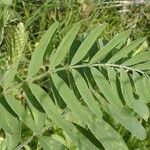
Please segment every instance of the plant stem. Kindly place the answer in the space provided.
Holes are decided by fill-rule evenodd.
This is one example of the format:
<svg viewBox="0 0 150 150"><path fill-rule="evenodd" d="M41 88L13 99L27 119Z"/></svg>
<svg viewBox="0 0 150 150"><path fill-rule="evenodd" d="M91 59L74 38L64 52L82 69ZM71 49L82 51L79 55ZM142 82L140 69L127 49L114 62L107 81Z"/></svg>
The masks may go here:
<svg viewBox="0 0 150 150"><path fill-rule="evenodd" d="M35 135L33 134L32 136L21 144L15 148L15 150L19 150L29 143L31 142Z"/></svg>
<svg viewBox="0 0 150 150"><path fill-rule="evenodd" d="M29 79L22 81L24 80L19 79L20 81L19 80L19 85L15 85L16 88L21 87L21 86L23 83L24 82L29 82L27 81L33 82L42 78L51 74L56 73L60 71L66 70L70 70L80 68L84 68L89 67L87 68L96 67L109 67L118 68L122 68L128 70L134 71L142 74L144 74L146 73L140 70L125 66L114 64L102 64L98 63L96 64L84 64L72 66L71 65L67 66L65 66L61 67L48 70L48 71L36 76L37 77L27 78ZM11 89L9 89L5 91L7 91L8 94L8 91L11 91Z"/></svg>
<svg viewBox="0 0 150 150"><path fill-rule="evenodd" d="M39 136L35 134L33 134L33 135L21 144L16 147L15 150L19 150L25 146L26 145L30 143L34 137ZM53 123L51 123L45 127L41 130L42 133L49 129L51 126L52 128Z"/></svg>
<svg viewBox="0 0 150 150"><path fill-rule="evenodd" d="M115 64L80 64L82 65L77 65L73 66L69 65L71 66L66 66L54 69L49 70L49 71L39 75L32 79L31 78L32 83L34 81L42 78L53 73L60 72L58 71L68 70L80 68L83 68L90 67L88 68L93 67L108 67L121 68L133 71L138 72L142 74L144 74L144 72L137 69L136 69L129 67L124 66Z"/></svg>

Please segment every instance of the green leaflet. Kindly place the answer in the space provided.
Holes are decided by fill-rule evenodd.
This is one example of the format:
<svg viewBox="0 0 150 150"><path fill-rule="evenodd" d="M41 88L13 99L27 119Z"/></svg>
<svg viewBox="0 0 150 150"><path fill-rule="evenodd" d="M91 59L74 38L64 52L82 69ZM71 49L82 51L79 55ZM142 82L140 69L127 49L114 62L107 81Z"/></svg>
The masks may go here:
<svg viewBox="0 0 150 150"><path fill-rule="evenodd" d="M7 143L6 139L2 141L0 145L0 149L2 150L6 150L7 149L7 145L6 141Z"/></svg>
<svg viewBox="0 0 150 150"><path fill-rule="evenodd" d="M135 56L144 51L148 48L148 42L146 41L144 42L143 42L141 46L136 50L135 51L132 55L133 56Z"/></svg>
<svg viewBox="0 0 150 150"><path fill-rule="evenodd" d="M89 128L94 135L102 144L106 150L114 150L118 149L123 150L128 150L128 149L125 143L118 132L117 132L107 123L103 120L100 121L96 120L92 120L94 121L89 124Z"/></svg>
<svg viewBox="0 0 150 150"><path fill-rule="evenodd" d="M133 66L133 68L144 71L149 71L150 69L150 61L147 62Z"/></svg>
<svg viewBox="0 0 150 150"><path fill-rule="evenodd" d="M136 100L133 95L133 91L130 81L129 77L126 72L125 70L121 69L120 70L120 81L122 94L127 105L140 115L144 120L147 120L149 115L149 111L148 108L144 102L140 99Z"/></svg>
<svg viewBox="0 0 150 150"><path fill-rule="evenodd" d="M19 61L17 61L12 65L11 65L9 69L5 72L2 78L2 85L4 89L7 89L11 84L12 83L17 72L18 64L19 66Z"/></svg>
<svg viewBox="0 0 150 150"><path fill-rule="evenodd" d="M124 107L121 111L118 111L114 108L99 95L100 94L95 93L96 96L100 102L104 110L117 121L120 123L135 136L140 139L143 140L145 139L146 135L145 129L144 128L138 121L134 115L132 115L128 109Z"/></svg>
<svg viewBox="0 0 150 150"><path fill-rule="evenodd" d="M103 120L101 119L100 121L96 120L92 113L91 113L82 106L77 99L74 94L72 90L70 90L70 89L61 78L56 75L52 75L52 78L56 88L62 97L65 102L68 106L78 118L88 125L88 126L90 130L97 139L101 142L105 149L110 150L116 150L116 148L120 148L124 150L126 150L128 149L125 144L120 135L108 124Z"/></svg>
<svg viewBox="0 0 150 150"><path fill-rule="evenodd" d="M25 89L26 95L26 99L29 106L31 110L34 117L35 122L38 129L39 130L41 130L42 129L44 125L46 120L46 116L45 112L42 107L38 102L34 95L32 93L27 84L24 84L23 87L24 91Z"/></svg>
<svg viewBox="0 0 150 150"><path fill-rule="evenodd" d="M148 102L150 98L148 93L147 92L147 88L145 84L144 83L143 77L144 79L144 77L139 75L138 73L134 72L133 74L133 78L136 91L137 95L139 95L139 100L140 98L143 102L147 103ZM148 112L144 115L147 115L147 117L146 117L148 121L149 115L149 110L147 110Z"/></svg>
<svg viewBox="0 0 150 150"><path fill-rule="evenodd" d="M65 148L65 146L55 140L50 137L46 136L38 136L39 141L41 144L43 148L43 150L55 150L53 149L58 150L67 150L67 148Z"/></svg>
<svg viewBox="0 0 150 150"><path fill-rule="evenodd" d="M100 25L91 32L85 39L82 43L77 51L74 56L71 62L71 65L73 65L77 63L82 60L87 53L90 49L98 37L106 27L106 24L101 24L103 25Z"/></svg>
<svg viewBox="0 0 150 150"><path fill-rule="evenodd" d="M150 101L150 91L149 93L150 85L150 78L147 76L143 76L143 80L146 93L146 94L148 98L146 102L149 103Z"/></svg>
<svg viewBox="0 0 150 150"><path fill-rule="evenodd" d="M3 130L8 133L12 134L12 131L8 124L7 125L6 118L4 118L4 113L6 110L5 111L4 106L3 108L1 104L0 107L0 125Z"/></svg>
<svg viewBox="0 0 150 150"><path fill-rule="evenodd" d="M68 53L71 46L74 40L75 39L78 32L80 28L81 24L81 22L77 22L79 23L76 23L64 37L58 47L56 51L53 55L50 60L50 68L53 68L61 63L61 61L65 58L67 53Z"/></svg>
<svg viewBox="0 0 150 150"><path fill-rule="evenodd" d="M54 84L60 95L63 99L64 101L68 106L75 114L79 119L84 121L85 122L89 122L90 120L90 118L85 115L85 111L83 107L81 106L79 102L75 96L73 92L65 83L61 78L56 75L52 75L52 79L54 83Z"/></svg>
<svg viewBox="0 0 150 150"><path fill-rule="evenodd" d="M32 55L32 56L29 66L28 77L32 77L33 76L38 72L41 67L43 63L43 58L47 48L50 43L54 33L55 33L56 29L58 28L59 24L60 23L56 22L55 23L54 22L43 36L40 41L38 45L34 51Z"/></svg>
<svg viewBox="0 0 150 150"><path fill-rule="evenodd" d="M123 63L122 64L122 65L129 66L140 63L140 62L149 61L150 61L150 52L148 51L149 52L144 52L137 55L129 59Z"/></svg>
<svg viewBox="0 0 150 150"><path fill-rule="evenodd" d="M118 107L122 109L123 105L119 96L119 93L117 85L117 74L115 70L113 69L115 68L107 67L108 76L111 88L112 92L113 92L113 96L117 102L117 104L120 106Z"/></svg>
<svg viewBox="0 0 150 150"><path fill-rule="evenodd" d="M70 122L65 120L61 115L58 110L58 109L54 104L52 101L52 100L48 94L41 88L37 85L32 83L29 83L29 86L33 94L36 98L45 111L48 117L55 123L64 130L66 131L66 132L70 137L76 144L79 148L82 144L83 148L81 149L85 150L89 150L93 149L97 150L97 148L81 134L79 133L78 132L74 125ZM42 100L41 98L42 96Z"/></svg>
<svg viewBox="0 0 150 150"><path fill-rule="evenodd" d="M22 123L32 130L38 141L45 150L56 149L96 150L105 148L107 150L128 150L127 146L118 131L117 131L109 124L111 120L107 120L107 115L111 117L130 131L133 135L142 140L146 139L146 132L138 119L142 118L147 121L149 117L149 111L146 103L150 103L150 81L149 74L144 75L146 71L150 69L150 51L142 52L145 46L140 49L136 50L145 39L145 37L134 41L122 49L130 33L130 31L123 32L117 35L109 42L105 46L105 41L102 39L99 40L100 51L95 54L95 52L91 52L91 48L97 52L98 48L96 40L106 26L105 24L99 26L90 33L85 39L81 45L80 40L75 40L81 25L81 22L75 24L71 30L67 33L58 47L57 50L52 53L50 59L50 71L54 72L49 79L45 74L36 75L42 66L43 64L43 59L53 36L58 26L58 22L55 22L48 30L42 38L38 46L34 52L29 65L29 70L27 80L17 81L17 68L20 61L16 61L14 65L5 73L1 82L0 91L0 128L4 130L6 137L4 143L4 147L6 144L8 150L13 150L17 145L22 143L20 139L22 130L21 125ZM30 113L15 99L13 95L20 93L20 89L26 93L26 101L30 109ZM61 132L49 133L50 137L45 136L48 132L44 132L47 123L55 128L54 123L60 127ZM75 65L76 63L81 62L88 53L91 60L90 63ZM70 49L71 53L68 61L72 61L68 67L66 66L66 60L62 65L61 63L66 57ZM15 75L17 84L13 90L12 84ZM57 97L59 98L59 102L64 104L63 107L54 103L53 100L57 103ZM76 70L80 70L87 77L88 81L86 82L85 78ZM143 74L135 72L135 68L143 71ZM46 87L47 93L37 84ZM111 64L118 62L124 62L123 65ZM103 110L107 113L103 120ZM98 64L92 64L98 61L102 62ZM30 83L31 77L35 83ZM37 80L44 76L44 80ZM94 90L96 90L101 93L96 94ZM20 75L24 78L24 73ZM78 51L75 47L79 47ZM109 63L105 63L106 59ZM3 97L2 93L6 93ZM50 99L52 95L54 99ZM23 149L31 149L27 147ZM74 79L73 83L70 82ZM74 45L72 50L72 44ZM77 98L81 96L81 99Z"/></svg>
<svg viewBox="0 0 150 150"><path fill-rule="evenodd" d="M57 107L56 107L52 101L52 100L48 94L40 87L37 85L32 83L28 83L31 90L33 94L36 98L37 100L43 108L45 111L48 117L54 121L54 123L55 123L61 127L61 128L65 129L67 133L69 133L73 130L73 126L72 124L70 128L70 124L65 121L61 116L59 112ZM42 98L44 99L41 99Z"/></svg>
<svg viewBox="0 0 150 150"><path fill-rule="evenodd" d="M76 70L74 70L72 71L75 82L80 94L81 94L82 97L88 106L95 115L97 115L97 117L102 118L102 113L99 105L98 102L96 102L92 94L91 93L91 92L82 76L81 76L80 72L79 74Z"/></svg>
<svg viewBox="0 0 150 150"><path fill-rule="evenodd" d="M115 95L113 90L112 89L112 88L107 80L102 73L95 68L91 68L91 71L96 83L97 83L98 88L99 86L100 91L105 97L108 102L113 106L118 109L122 109L122 107L121 102L117 102L119 101Z"/></svg>
<svg viewBox="0 0 150 150"><path fill-rule="evenodd" d="M147 120L149 115L149 112L147 107L144 103L144 102L140 100L136 100L133 95L132 90L128 76L124 70L122 68L120 77L121 81L121 88L123 96L128 106L134 109L143 119ZM101 72L96 69L92 68L91 69L92 73L95 80L101 92L105 97L108 102L114 107L114 108L119 109L117 108L122 109L122 105L119 103L118 105L119 98L118 100L114 93L114 88L113 90L111 89L109 84L105 77L101 74ZM113 75L113 73L110 74Z"/></svg>
<svg viewBox="0 0 150 150"><path fill-rule="evenodd" d="M11 130L11 133L10 133L6 131L6 135L7 149L9 150L13 150L18 144L20 140L21 134L21 123L18 119L16 115L11 108L10 108L5 99L4 96L1 95L0 98L0 107L2 111L3 115L4 117L5 115L5 121L7 125L8 125ZM5 126L4 131L6 128Z"/></svg>
<svg viewBox="0 0 150 150"><path fill-rule="evenodd" d="M14 129L13 130L13 134L6 133L7 148L9 150L14 150L15 147L19 144L21 136L21 128L22 130L21 122L18 121L12 124L11 123L11 122L15 120L11 120L10 125L11 124L12 125Z"/></svg>
<svg viewBox="0 0 150 150"><path fill-rule="evenodd" d="M26 111L22 105L18 102L17 101L16 99L11 96L7 94L5 94L5 98L7 102L12 109L17 115L20 120L27 126L35 133L40 133L40 131L38 131L38 130L35 123L32 118Z"/></svg>
<svg viewBox="0 0 150 150"><path fill-rule="evenodd" d="M106 55L112 50L120 44L122 43L123 46L123 42L124 44L126 40L129 36L131 32L132 31L128 30L123 32L122 32L118 34L104 46L101 50L96 53L92 59L91 58L90 64L92 64L98 61L100 61L104 58L105 58Z"/></svg>
<svg viewBox="0 0 150 150"><path fill-rule="evenodd" d="M1 27L0 32L0 46L2 44L4 37L4 27Z"/></svg>
<svg viewBox="0 0 150 150"><path fill-rule="evenodd" d="M139 39L138 39L132 42L128 45L123 48L118 52L114 55L112 56L108 62L110 63L114 63L121 59L122 58L127 56L127 54L129 54L131 52L146 40L146 38L141 38Z"/></svg>

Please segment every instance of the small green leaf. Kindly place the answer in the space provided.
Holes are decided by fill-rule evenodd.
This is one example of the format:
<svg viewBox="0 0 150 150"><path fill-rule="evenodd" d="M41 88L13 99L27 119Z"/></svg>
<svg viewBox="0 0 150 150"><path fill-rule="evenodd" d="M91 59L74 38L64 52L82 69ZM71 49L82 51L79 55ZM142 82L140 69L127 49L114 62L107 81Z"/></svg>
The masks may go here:
<svg viewBox="0 0 150 150"><path fill-rule="evenodd" d="M119 108L121 108L122 110L123 105L121 101L121 97L120 99L119 94L117 83L117 72L113 69L115 68L107 67L108 76L111 88L111 89L113 93L114 97L116 100L119 106Z"/></svg>
<svg viewBox="0 0 150 150"><path fill-rule="evenodd" d="M100 91L105 97L108 102L113 106L118 109L119 107L121 110L121 106L122 108L120 101L118 104L118 99L116 99L116 98L111 87L109 83L102 73L95 68L91 68L91 71L96 83L97 83L98 88L99 86Z"/></svg>
<svg viewBox="0 0 150 150"><path fill-rule="evenodd" d="M146 41L144 42L143 42L141 46L136 50L135 51L132 55L133 56L139 55L138 54L143 52L144 51L148 48L148 42Z"/></svg>
<svg viewBox="0 0 150 150"><path fill-rule="evenodd" d="M46 136L38 136L39 141L41 144L43 148L43 150L55 150L53 149L58 150L67 150L67 147L66 149L64 145L63 145L59 142L58 142L50 137Z"/></svg>
<svg viewBox="0 0 150 150"><path fill-rule="evenodd" d="M146 132L143 126L138 121L134 115L132 115L130 111L125 107L120 111L119 111L116 109L102 98L99 94L95 93L96 96L100 102L104 110L117 121L120 123L135 136L140 139L143 140L146 138Z"/></svg>
<svg viewBox="0 0 150 150"><path fill-rule="evenodd" d="M90 49L98 37L106 27L106 24L101 24L103 25L100 25L91 32L85 39L82 43L77 51L74 56L71 62L72 66L73 65L77 63L83 59L81 58L85 58L84 57Z"/></svg>
<svg viewBox="0 0 150 150"><path fill-rule="evenodd" d="M90 121L89 120L89 118L85 115L85 111L83 107L80 104L78 100L75 96L73 92L60 77L56 75L52 75L52 79L56 88L58 91L60 95L63 99L64 101L68 106L75 114L80 119L86 122ZM71 97L71 101L70 99Z"/></svg>
<svg viewBox="0 0 150 150"><path fill-rule="evenodd" d="M133 78L136 91L136 93L139 97L139 100L140 98L143 102L147 103L150 98L148 94L147 93L147 89L145 83L144 85L144 81L143 78L145 77L140 76L138 73L134 72L133 74ZM149 116L149 110L147 109L144 110L148 112L145 112L145 118L148 118L145 120L148 120Z"/></svg>
<svg viewBox="0 0 150 150"><path fill-rule="evenodd" d="M56 51L52 56L50 60L50 68L53 68L61 63L61 61L65 58L67 53L68 53L73 42L80 28L81 24L81 22L77 22L79 23L76 23L64 37L58 47Z"/></svg>
<svg viewBox="0 0 150 150"><path fill-rule="evenodd" d="M114 55L112 56L108 62L110 63L114 63L121 59L121 58L126 57L127 57L127 53L128 54L134 50L136 48L147 39L145 38L141 38L139 39L138 39L132 42L128 45L126 46Z"/></svg>
<svg viewBox="0 0 150 150"><path fill-rule="evenodd" d="M150 101L150 91L149 93L150 85L150 78L147 76L143 76L143 80L146 94L148 99L147 99L146 103L149 103Z"/></svg>
<svg viewBox="0 0 150 150"><path fill-rule="evenodd" d="M34 118L36 125L38 129L39 130L41 130L42 129L44 125L46 120L46 116L45 112L42 107L39 103L35 97L32 93L28 85L26 84L24 84L23 87L24 91L25 90L27 98L26 96L26 99L28 104L30 108Z"/></svg>
<svg viewBox="0 0 150 150"><path fill-rule="evenodd" d="M92 64L98 61L100 61L104 58L105 58L106 55L112 50L120 44L122 43L123 46L123 44L127 39L129 36L131 32L132 31L128 30L123 32L122 32L118 34L111 40L95 54L93 58L91 59L90 64Z"/></svg>
<svg viewBox="0 0 150 150"><path fill-rule="evenodd" d="M5 116L5 118L4 118L6 123L9 127L11 129L12 133L6 132L7 145L7 149L11 149L11 150L15 148L18 144L20 140L21 136L21 123L18 119L17 116L11 108L6 101L4 96L2 95L0 95L0 109L3 110L3 116ZM5 127L4 130L6 129Z"/></svg>
<svg viewBox="0 0 150 150"><path fill-rule="evenodd" d="M88 87L88 86L83 78L80 74L81 73L79 73L75 70L71 71L73 72L73 76L77 87L79 91L79 92L81 95L83 99L94 114L98 116L100 118L102 117L102 113L98 102L96 102L89 88Z"/></svg>
<svg viewBox="0 0 150 150"><path fill-rule="evenodd" d="M137 69L143 71L150 71L150 61L143 63L135 65L135 66L132 67L135 69Z"/></svg>
<svg viewBox="0 0 150 150"><path fill-rule="evenodd" d="M17 61L12 65L11 65L9 69L5 72L2 78L2 85L4 89L7 89L12 83L17 72L18 64L19 66L19 61Z"/></svg>
<svg viewBox="0 0 150 150"><path fill-rule="evenodd" d="M113 129L110 125L103 120L99 121L97 120L95 120L89 124L89 128L91 131L95 136L102 144L106 150L114 150L118 149L123 150L128 150L127 146L118 132Z"/></svg>
<svg viewBox="0 0 150 150"><path fill-rule="evenodd" d="M35 50L34 51L32 55L31 62L30 60L29 68L28 77L32 77L33 76L38 72L41 67L43 63L43 58L47 48L50 43L54 33L55 33L56 29L58 28L59 24L60 23L56 22L52 24L45 34L44 34Z"/></svg>
<svg viewBox="0 0 150 150"><path fill-rule="evenodd" d="M126 71L122 69L120 69L120 81L122 94L127 105L140 115L143 119L147 120L147 118L149 115L149 111L145 103L140 99L135 99L133 93L133 91L129 77Z"/></svg>
<svg viewBox="0 0 150 150"><path fill-rule="evenodd" d="M144 52L137 55L129 59L123 63L122 64L122 65L129 66L137 64L141 62L150 61L150 52L148 51L149 52Z"/></svg>
<svg viewBox="0 0 150 150"><path fill-rule="evenodd" d="M17 100L11 96L7 94L5 94L5 98L7 102L12 109L17 115L21 121L35 133L40 133L40 131L38 131L38 130L35 123L30 115L28 114L27 113L25 109L23 107L18 101L17 103Z"/></svg>
<svg viewBox="0 0 150 150"><path fill-rule="evenodd" d="M7 119L3 117L6 116L4 114L5 110L0 104L0 125L3 130L8 133L12 134L12 130L11 129L7 123L5 119Z"/></svg>

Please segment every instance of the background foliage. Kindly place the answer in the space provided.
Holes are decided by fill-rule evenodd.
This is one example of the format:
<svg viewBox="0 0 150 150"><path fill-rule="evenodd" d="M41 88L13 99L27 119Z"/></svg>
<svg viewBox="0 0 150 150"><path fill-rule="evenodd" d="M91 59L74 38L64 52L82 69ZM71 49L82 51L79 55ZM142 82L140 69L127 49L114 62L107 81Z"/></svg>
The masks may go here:
<svg viewBox="0 0 150 150"><path fill-rule="evenodd" d="M17 149L21 149L24 145L24 149L41 149L42 145L51 145L51 149L66 149L61 143L72 150L76 148L66 133L66 132L52 122L51 119L47 119L43 130L43 122L46 117L44 111L46 111L46 106L41 106L40 102L35 106L40 108L40 113L33 107L31 102L35 102L39 95L34 95L35 91L44 92L33 84L30 83L29 87L21 81L27 78L37 84L49 94L53 100L61 109L55 108L54 106L54 112L58 112L68 120L82 126L75 125L84 133L83 127L87 128L85 123L88 120L77 119L72 113L66 106L61 97L57 92L56 88L51 86L52 82L47 77L47 72L48 68L60 64L60 67L71 62L74 54L70 53L66 60L61 64L54 60L59 56L62 46L58 46L61 42L63 38L77 22L83 20L80 30L77 23L75 32L71 33L73 40L79 30L77 39L71 49L73 50L77 49L80 44L87 35L100 24L107 23L107 26L101 35L101 40L98 41L100 48L113 38L116 34L129 29L133 29L130 36L124 37L127 41L126 44L132 44L132 41L137 40L138 50L130 52L129 56L135 56L146 50L147 52L149 49L149 38L150 32L149 28L150 24L150 5L148 1L141 3L132 2L128 3L124 1L95 1L90 0L86 1L80 0L76 1L72 0L53 1L49 0L27 1L18 0L14 1L8 0L9 1L1 0L0 3L0 58L1 63L0 67L1 85L0 89L2 94L2 92L6 90L12 97L6 94L5 98L1 95L1 100L5 101L5 99L10 101L15 98L19 103L15 100L10 104L14 111L13 117L6 113L5 115L8 117L8 125L13 120L13 126L18 126L14 137L5 134L1 128L0 133L0 138L1 148L5 149L5 144L10 149L14 146L5 142L13 139L15 140L21 136L21 140ZM149 131L150 130L149 121L144 121L136 114L134 114L142 124L146 130L147 134L147 138L143 141L139 140L128 131L114 120L111 115L103 112L103 118L117 130L121 134L129 149L139 149L144 150L149 149L150 138ZM39 51L42 49L47 49L47 54L44 60L44 64L38 73L39 76L32 79L32 75L36 74L39 68L34 67L35 70L31 69L35 62L34 59L30 62L32 56L39 58L38 64L41 65L40 58L45 54ZM91 75L87 69L78 71L83 75L87 85L89 78L91 86L94 86L94 79L90 78ZM73 79L69 72L65 71L63 75L59 74L68 85ZM109 76L109 71L112 72L117 70L106 69L105 67L101 68L102 74ZM10 84L14 73L18 69L17 75L15 78L15 86ZM26 113L25 115L31 114L34 116L27 117L27 120L23 120L22 114L24 109ZM55 31L55 38L52 38L51 44L44 42L47 37L53 37ZM32 135L32 130L36 135L40 135L37 132L40 127L44 136L45 137ZM85 60L85 62L93 57L96 52L92 53L92 50ZM15 113L20 115L19 118L23 122L22 127L16 118ZM47 35L43 39L41 47L39 45L39 41L46 31ZM6 131L10 132L11 129L2 123L3 119L1 117L1 123L6 127ZM102 149L102 146L97 140L95 144ZM75 64L80 55L82 54L78 54L76 58L73 59ZM140 75L135 74L130 76L131 79ZM75 85L69 85L70 87L76 91ZM80 93L78 92L74 94L80 99ZM80 79L76 85L84 82ZM147 116L142 116L143 119L148 120ZM77 76L79 75L76 71L73 75ZM125 72L119 70L123 76ZM104 62L110 59L109 55ZM4 113L2 107L0 114ZM147 40L140 38L145 36ZM49 66L49 60L53 63ZM34 54L35 50L40 53ZM101 101L102 106L106 104ZM58 53L53 53L57 49ZM81 103L86 103L81 99ZM4 137L8 137L6 141L4 139ZM46 30L51 31L47 34ZM38 124L37 130L35 123ZM12 106L18 106L17 109ZM45 149L50 149L46 146L45 146ZM59 61L61 59L61 55L58 60ZM90 112L86 113L90 116ZM88 132L86 136L90 136ZM57 79L54 80L57 84ZM15 142L12 142L16 147ZM31 119L34 118L35 122ZM58 123L62 124L63 121ZM59 24L55 21L59 21ZM52 112L48 112L50 115ZM59 114L53 114L56 116ZM61 44L64 45L65 42ZM92 130L92 125L90 129ZM121 78L120 73L119 76Z"/></svg>

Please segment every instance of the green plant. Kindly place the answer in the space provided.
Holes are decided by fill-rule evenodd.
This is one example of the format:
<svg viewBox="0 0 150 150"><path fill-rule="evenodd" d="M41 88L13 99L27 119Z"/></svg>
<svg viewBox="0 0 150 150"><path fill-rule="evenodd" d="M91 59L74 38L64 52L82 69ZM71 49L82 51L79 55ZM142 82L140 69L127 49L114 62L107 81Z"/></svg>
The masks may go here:
<svg viewBox="0 0 150 150"><path fill-rule="evenodd" d="M4 135L1 144L1 149L22 149L20 148L30 149L28 144L35 138L34 144L38 150L42 147L46 150L53 149L65 149L94 150L98 149L117 150L115 149L127 150L129 145L127 146L128 139L134 136L142 141L146 138L146 131L142 125L143 121L147 121L149 117L149 111L147 104L150 100L150 79L149 75L150 61L150 52L140 47L146 40L146 38L140 38L134 41L127 42L131 32L130 30L125 31L120 33L115 36L108 42L100 38L103 31L106 27L105 23L95 28L83 38L77 35L80 29L82 22L76 23L63 38L56 49L49 48L53 45L53 37L60 23L54 22L42 37L36 48L32 54L28 69L28 74L22 74L17 69L23 58L23 51L26 39L25 32L22 24L18 28L15 35L14 47L16 51L15 59L5 73L1 79L0 94L0 126ZM21 132L25 125L32 135L25 140ZM17 93L22 93L23 99L17 100ZM128 138L124 133L127 129L131 134L128 133ZM123 126L126 130L122 129Z"/></svg>

